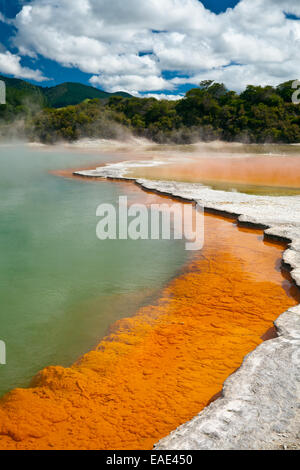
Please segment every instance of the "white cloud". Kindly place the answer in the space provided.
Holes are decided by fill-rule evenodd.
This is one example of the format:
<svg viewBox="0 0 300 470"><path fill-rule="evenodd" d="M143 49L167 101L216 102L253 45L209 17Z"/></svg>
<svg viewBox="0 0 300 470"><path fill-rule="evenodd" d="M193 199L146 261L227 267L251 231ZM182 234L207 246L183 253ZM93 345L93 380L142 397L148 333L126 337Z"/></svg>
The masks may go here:
<svg viewBox="0 0 300 470"><path fill-rule="evenodd" d="M300 16L300 4L294 0L243 0L233 9L228 9L224 14L216 15L209 11L197 0L84 0L61 0L57 2L50 0L31 0L16 17L15 24L17 31L15 43L21 54L35 57L39 54L68 67L75 67L92 75L91 83L110 91L125 90L135 94L144 91L174 90L177 84L198 83L201 79L210 78L225 82L227 86L239 90L249 83L275 83L300 76L300 22L287 19L284 12ZM178 79L167 80L161 75L163 71L178 72ZM179 78L182 73L189 78Z"/></svg>
<svg viewBox="0 0 300 470"><path fill-rule="evenodd" d="M275 86L284 81L292 78L296 78L298 74L292 73L287 75L276 69L276 66L273 70L267 69L262 71L260 68L250 64L251 65L233 65L224 69L220 68L204 72L198 75L194 75L188 79L176 78L172 80L173 85L177 85L187 84L198 85L203 80L214 80L217 82L222 82L229 84L229 88L237 91L241 91L245 89L247 85L270 85Z"/></svg>
<svg viewBox="0 0 300 470"><path fill-rule="evenodd" d="M158 100L163 100L176 101L182 99L184 96L181 94L173 95L175 94L156 93L148 93L144 94L137 94L137 96L145 98L154 98Z"/></svg>
<svg viewBox="0 0 300 470"><path fill-rule="evenodd" d="M16 78L31 79L39 82L42 81L47 80L47 78L43 76L42 72L38 70L33 70L29 68L21 66L21 57L15 55L8 51L4 51L0 50L0 73L12 75Z"/></svg>
<svg viewBox="0 0 300 470"><path fill-rule="evenodd" d="M0 11L0 22L2 22L6 24L13 24L13 20L9 18L6 18Z"/></svg>
<svg viewBox="0 0 300 470"><path fill-rule="evenodd" d="M100 76L93 76L90 80L91 84L95 86L99 85L105 89L109 90L113 92L119 91L123 90L131 94L136 94L141 91L147 91L154 90L156 91L173 88L171 84L166 80L161 77L153 75L146 76L134 75L108 75L104 74Z"/></svg>

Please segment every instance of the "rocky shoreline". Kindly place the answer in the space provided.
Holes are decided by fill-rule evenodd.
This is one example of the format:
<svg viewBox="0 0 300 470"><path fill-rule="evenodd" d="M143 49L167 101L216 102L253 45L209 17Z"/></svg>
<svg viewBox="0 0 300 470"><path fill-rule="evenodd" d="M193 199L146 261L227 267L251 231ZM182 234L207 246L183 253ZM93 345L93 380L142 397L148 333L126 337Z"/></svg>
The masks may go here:
<svg viewBox="0 0 300 470"><path fill-rule="evenodd" d="M191 421L182 425L156 445L155 449L189 449L300 449L300 305L284 313L278 312L279 319L274 323L279 337L265 342L246 357L242 365L224 384L222 396L210 405ZM92 170L74 172L78 176L133 180L144 189L173 197L198 203L204 206L205 210L236 218L239 224L263 228L266 237L286 241L289 245L283 256L283 262L291 268L291 277L300 288L300 196L257 196L234 192L217 191L203 185L168 181L153 181L127 177L126 173L134 167L156 165L156 161L128 162L109 165Z"/></svg>

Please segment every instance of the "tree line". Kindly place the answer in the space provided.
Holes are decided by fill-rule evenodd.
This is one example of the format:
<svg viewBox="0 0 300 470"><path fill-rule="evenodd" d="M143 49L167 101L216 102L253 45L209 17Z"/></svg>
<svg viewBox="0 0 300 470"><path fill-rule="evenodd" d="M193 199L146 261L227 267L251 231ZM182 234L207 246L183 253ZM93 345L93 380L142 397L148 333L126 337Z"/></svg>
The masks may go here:
<svg viewBox="0 0 300 470"><path fill-rule="evenodd" d="M150 139L159 143L170 143L187 144L202 140L206 141L218 139L229 141L240 141L252 143L272 142L277 143L300 143L300 105L293 104L292 99L293 90L292 85L293 81L286 82L276 87L268 86L248 86L245 91L239 94L229 90L222 84L208 80L200 83L199 87L189 90L183 99L177 101L159 100L152 98L144 98L113 96L106 100L89 99L77 105L57 109L46 107L41 98L34 106L25 100L18 103L18 97L14 97L16 102L0 107L0 119L7 130L17 116L22 117L24 124L23 132L27 138L47 143L54 143L60 140L73 141L84 137L114 139L123 139L132 134Z"/></svg>

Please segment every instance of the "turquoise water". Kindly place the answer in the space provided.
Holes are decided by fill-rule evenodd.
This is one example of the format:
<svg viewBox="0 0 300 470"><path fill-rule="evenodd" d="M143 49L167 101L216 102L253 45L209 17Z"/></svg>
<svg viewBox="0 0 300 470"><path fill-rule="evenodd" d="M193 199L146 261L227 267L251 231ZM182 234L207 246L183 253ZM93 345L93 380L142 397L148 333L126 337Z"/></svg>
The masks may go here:
<svg viewBox="0 0 300 470"><path fill-rule="evenodd" d="M96 162L113 161L113 157L84 154L55 149L45 150L19 146L11 147L0 146L0 340L5 341L7 350L7 364L0 366L0 395L17 386L27 386L34 375L42 368L49 365L70 365L82 354L94 347L108 331L109 325L119 318L134 314L138 307L157 295L161 287L175 275L188 256L184 249L184 241L99 241L96 237L96 208L101 203L116 203L119 196L126 194L126 186L110 182L94 182L63 178L50 174L49 170L88 166ZM135 193L130 196L132 201L139 196Z"/></svg>

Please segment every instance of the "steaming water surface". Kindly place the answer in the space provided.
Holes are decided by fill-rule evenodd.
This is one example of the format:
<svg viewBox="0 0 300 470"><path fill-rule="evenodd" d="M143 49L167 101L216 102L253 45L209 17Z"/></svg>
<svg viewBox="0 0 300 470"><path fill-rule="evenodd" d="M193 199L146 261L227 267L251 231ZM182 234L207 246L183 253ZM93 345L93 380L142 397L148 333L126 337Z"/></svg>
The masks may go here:
<svg viewBox="0 0 300 470"><path fill-rule="evenodd" d="M106 332L110 324L122 317L131 315L147 300L155 298L161 287L175 275L188 256L184 249L184 241L110 241L100 242L96 237L96 208L101 203L116 203L119 196L128 192L126 187L113 183L86 182L66 179L50 174L49 170L88 166L94 163L113 161L118 157L82 154L70 151L33 149L17 146L0 146L0 234L1 252L0 275L0 339L5 341L7 349L7 366L0 366L0 395L17 386L26 386L35 373L47 365L70 365L82 354L97 345ZM138 197L145 197L133 192L130 197L132 202Z"/></svg>
<svg viewBox="0 0 300 470"><path fill-rule="evenodd" d="M233 191L259 195L287 196L300 194L300 148L296 145L247 145L216 142L209 144L202 143L191 146L181 147L180 152L166 146L157 146L156 153L161 158L162 152L171 156L164 166L132 169L127 175L142 178L181 181L204 184L218 190Z"/></svg>

